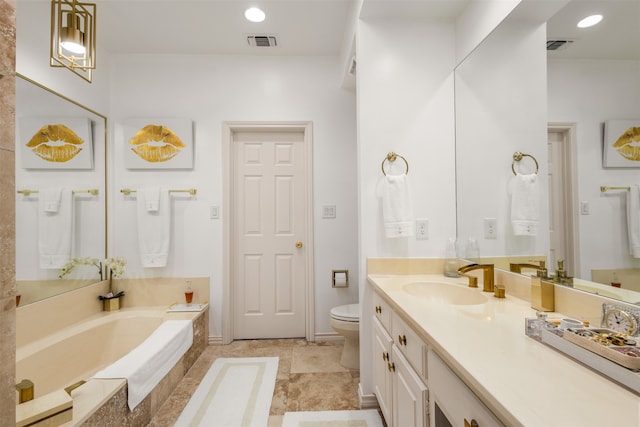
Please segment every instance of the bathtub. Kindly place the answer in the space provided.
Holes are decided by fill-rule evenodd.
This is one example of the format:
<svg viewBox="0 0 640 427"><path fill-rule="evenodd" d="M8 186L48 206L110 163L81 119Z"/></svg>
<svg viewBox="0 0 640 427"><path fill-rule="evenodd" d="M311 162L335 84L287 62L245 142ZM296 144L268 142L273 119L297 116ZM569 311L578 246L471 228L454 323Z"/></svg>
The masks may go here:
<svg viewBox="0 0 640 427"><path fill-rule="evenodd" d="M144 341L164 321L170 319L191 319L194 323L194 344L178 363L176 370L182 373L177 376L171 371L165 378L170 377L177 383L206 346L196 340L197 332L196 324L205 324L203 312L166 312L166 307L156 307L123 309L116 312L104 312L88 318L84 321L20 346L16 350L16 379L30 379L34 384L35 398L62 389L82 380L87 381L71 393L74 402L73 420L69 425L79 425L94 416L109 418L118 417L130 417L127 406L116 402L108 402L112 399L123 399L116 394L126 395L126 379L90 379L94 374L124 356ZM145 405L141 404L134 412L148 412L149 419L155 411L149 405L159 406L158 401L160 397L160 404L168 397L168 393L164 392L167 396L155 396ZM110 405L115 410L126 409L124 414L115 414L109 410ZM140 413L134 416L140 421ZM127 425L124 418L122 425Z"/></svg>

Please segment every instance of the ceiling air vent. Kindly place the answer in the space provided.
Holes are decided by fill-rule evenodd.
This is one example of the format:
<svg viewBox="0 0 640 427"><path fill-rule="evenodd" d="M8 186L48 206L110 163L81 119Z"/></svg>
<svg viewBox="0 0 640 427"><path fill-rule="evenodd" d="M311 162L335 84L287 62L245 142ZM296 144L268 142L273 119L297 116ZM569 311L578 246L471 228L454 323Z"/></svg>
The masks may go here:
<svg viewBox="0 0 640 427"><path fill-rule="evenodd" d="M249 35L251 36L247 36L247 41L249 46L258 47L277 47L277 41L275 36L253 35Z"/></svg>
<svg viewBox="0 0 640 427"><path fill-rule="evenodd" d="M547 43L547 51L551 51L562 50L567 48L574 42L571 40L548 40Z"/></svg>

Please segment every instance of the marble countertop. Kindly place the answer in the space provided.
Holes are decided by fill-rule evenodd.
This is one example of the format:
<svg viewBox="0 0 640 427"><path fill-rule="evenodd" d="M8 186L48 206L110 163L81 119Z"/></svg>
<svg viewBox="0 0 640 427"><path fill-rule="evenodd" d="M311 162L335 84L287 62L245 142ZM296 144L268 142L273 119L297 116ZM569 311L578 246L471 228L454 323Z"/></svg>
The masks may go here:
<svg viewBox="0 0 640 427"><path fill-rule="evenodd" d="M375 289L449 365L506 426L522 426L640 426L640 397L567 356L525 335L525 318L535 317L535 312L527 301L507 295L505 299L495 298L492 293L482 293L482 287L470 290L487 296L487 303L470 305L455 305L434 297L417 297L406 292L403 288L406 284L416 282L447 282L454 286L462 286L467 291L466 278L448 278L438 274L410 275L390 275L370 274L367 279ZM561 313L549 313L549 318L561 318ZM423 286L439 286L426 283Z"/></svg>

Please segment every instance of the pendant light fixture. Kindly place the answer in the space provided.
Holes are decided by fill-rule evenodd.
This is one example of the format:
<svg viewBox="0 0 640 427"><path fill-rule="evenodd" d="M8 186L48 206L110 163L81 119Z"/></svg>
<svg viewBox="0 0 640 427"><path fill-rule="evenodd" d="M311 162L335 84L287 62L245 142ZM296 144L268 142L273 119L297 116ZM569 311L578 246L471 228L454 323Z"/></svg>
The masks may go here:
<svg viewBox="0 0 640 427"><path fill-rule="evenodd" d="M96 50L95 37L96 3L81 3L75 0L51 0L51 32L50 63L51 67L65 67L89 82L92 82L92 71L95 67Z"/></svg>

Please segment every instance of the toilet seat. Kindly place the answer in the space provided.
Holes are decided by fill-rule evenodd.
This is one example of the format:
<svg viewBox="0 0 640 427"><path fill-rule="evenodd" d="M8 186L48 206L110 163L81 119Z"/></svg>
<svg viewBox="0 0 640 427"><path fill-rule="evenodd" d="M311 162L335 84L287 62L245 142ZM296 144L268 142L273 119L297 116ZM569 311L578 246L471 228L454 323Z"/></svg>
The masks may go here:
<svg viewBox="0 0 640 427"><path fill-rule="evenodd" d="M335 307L330 310L330 317L333 319L346 322L352 322L356 323L359 322L359 304L351 304L339 306Z"/></svg>

